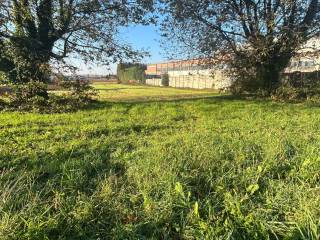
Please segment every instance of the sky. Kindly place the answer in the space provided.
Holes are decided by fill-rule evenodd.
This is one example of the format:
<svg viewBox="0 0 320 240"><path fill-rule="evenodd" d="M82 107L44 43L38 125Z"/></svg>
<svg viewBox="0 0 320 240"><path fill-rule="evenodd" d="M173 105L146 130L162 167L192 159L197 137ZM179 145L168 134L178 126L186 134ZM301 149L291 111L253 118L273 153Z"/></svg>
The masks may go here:
<svg viewBox="0 0 320 240"><path fill-rule="evenodd" d="M157 31L157 28L154 26L145 26L135 25L137 26L132 26L125 28L121 30L120 38L124 40L128 43L132 45L136 49L143 49L149 52L150 56L143 59L142 63L151 63L164 61L166 59L164 55L161 54L161 49L159 39L160 41L160 35ZM94 74L103 75L117 72L116 71L116 64L112 64L109 69L105 66L101 66L94 64L85 64L77 59L75 64L79 69L78 74Z"/></svg>

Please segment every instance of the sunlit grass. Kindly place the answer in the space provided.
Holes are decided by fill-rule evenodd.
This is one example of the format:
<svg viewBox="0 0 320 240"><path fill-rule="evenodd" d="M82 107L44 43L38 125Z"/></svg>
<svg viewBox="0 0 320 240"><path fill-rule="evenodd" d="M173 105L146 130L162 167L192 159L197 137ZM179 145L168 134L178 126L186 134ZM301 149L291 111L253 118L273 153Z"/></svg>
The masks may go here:
<svg viewBox="0 0 320 240"><path fill-rule="evenodd" d="M144 85L136 85L114 84L106 84L100 83L98 84L93 84L94 87L99 90L99 95L100 99L107 101L128 101L132 100L139 101L147 100L168 99L196 98L206 96L212 96L217 95L217 91L209 89L202 90L192 89L181 89L166 87L156 87Z"/></svg>
<svg viewBox="0 0 320 240"><path fill-rule="evenodd" d="M184 239L320 239L320 108L303 104L290 104L267 101L239 100L217 96L208 98L212 92L122 85L97 86L113 90L103 93L103 101L86 110L64 114L0 113L0 239ZM176 101L160 101L160 96L177 96L192 92L204 94L204 99ZM143 99L146 95L154 97L155 101L134 103ZM117 98L127 102L113 103Z"/></svg>

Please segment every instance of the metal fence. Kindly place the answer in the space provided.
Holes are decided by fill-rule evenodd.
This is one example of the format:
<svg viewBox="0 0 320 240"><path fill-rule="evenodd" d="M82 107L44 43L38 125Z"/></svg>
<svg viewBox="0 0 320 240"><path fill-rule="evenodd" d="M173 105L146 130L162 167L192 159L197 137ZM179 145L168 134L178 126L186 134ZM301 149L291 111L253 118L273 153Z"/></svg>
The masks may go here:
<svg viewBox="0 0 320 240"><path fill-rule="evenodd" d="M320 83L320 71L306 72L297 72L284 73L282 77L284 83L290 84L291 86L298 87L304 87L312 85L316 85Z"/></svg>
<svg viewBox="0 0 320 240"><path fill-rule="evenodd" d="M147 85L158 86L162 86L162 79L160 78L149 78L145 80L145 82Z"/></svg>
<svg viewBox="0 0 320 240"><path fill-rule="evenodd" d="M213 78L209 76L197 75L183 75L179 76L169 76L169 86L173 87L182 88L190 88L199 89L214 88L214 80Z"/></svg>

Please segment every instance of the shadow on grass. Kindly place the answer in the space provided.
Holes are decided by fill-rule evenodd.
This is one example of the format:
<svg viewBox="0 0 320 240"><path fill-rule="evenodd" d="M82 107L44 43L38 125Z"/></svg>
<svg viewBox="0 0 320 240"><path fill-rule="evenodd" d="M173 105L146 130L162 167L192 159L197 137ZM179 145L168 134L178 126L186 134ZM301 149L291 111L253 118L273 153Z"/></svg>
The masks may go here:
<svg viewBox="0 0 320 240"><path fill-rule="evenodd" d="M124 99L107 99L109 98L95 100L86 105L79 108L69 109L67 112L71 113L79 111L90 111L106 109L110 109L115 106L119 106L132 107L136 105L145 105L155 103L180 103L198 101L204 101L202 102L209 105L213 104L218 105L222 105L230 103L234 103L241 104L245 107L249 104L253 104L261 106L265 106L271 108L277 108L282 107L285 105L291 107L295 107L297 106L305 108L320 108L320 101L314 101L316 102L301 100L282 100L284 101L277 100L273 100L270 98L262 98L255 95L233 95L229 94L213 95L183 95L179 95L167 96L160 96L140 97ZM65 113L64 111L56 112L48 112L38 112L41 113ZM115 91L117 89L110 89L111 91ZM0 103L0 112L1 110L1 101ZM30 112L28 111L21 111L24 112Z"/></svg>
<svg viewBox="0 0 320 240"><path fill-rule="evenodd" d="M138 87L140 88L116 88L112 89L98 88L96 89L99 91L109 92L122 90L126 90L139 89L140 91L140 89L144 90L149 88L144 88L140 87L142 88Z"/></svg>
<svg viewBox="0 0 320 240"><path fill-rule="evenodd" d="M178 103L194 101L203 100L209 104L218 104L226 102L231 102L244 101L250 103L283 103L281 102L275 102L270 99L264 99L258 98L253 95L244 95L240 96L230 95L214 95L216 96L208 95L200 96L192 95L194 96L186 95L178 95L180 96L164 97L150 97L136 98L116 101L114 100L98 100L93 102L84 108L84 110L96 110L105 108L109 108L116 105L121 105L128 106L140 104L159 103ZM284 102L287 103L289 102Z"/></svg>
<svg viewBox="0 0 320 240"><path fill-rule="evenodd" d="M137 98L115 101L117 100L98 100L90 104L81 110L86 111L94 110L109 109L115 106L133 107L139 105L143 105L147 106L148 104L157 103L190 103L200 101L205 104L210 105L217 105L221 106L231 104L237 104L238 108L243 108L254 105L265 108L269 110L277 110L281 109L285 106L293 109L299 107L299 109L320 109L320 102L315 102L303 100L284 100L282 101L278 100L274 100L270 98L262 98L255 95L226 95L209 95L199 96L181 95L169 97L153 97Z"/></svg>
<svg viewBox="0 0 320 240"><path fill-rule="evenodd" d="M102 233L98 234L98 230L110 231L126 217L125 213L115 208L111 201L112 194L116 194L121 188L121 184L127 184L126 173L127 169L125 163L110 158L113 150L111 146L88 147L85 143L74 148L70 151L60 147L53 152L38 152L33 161L27 157L22 161L14 166L14 171L2 172L2 176L0 179L0 187L7 182L13 182L22 181L20 185L13 185L12 189L17 191L9 192L7 203L1 203L0 206L4 213L11 214L19 214L23 217L16 219L14 223L21 227L15 229L15 234L20 231L26 233L32 239L47 239L48 235L52 239L59 239L62 237L65 239L95 239L99 234L102 238ZM51 226L44 225L35 231L31 228L26 223L33 220L36 217L42 220L51 220L55 219L55 225ZM103 196L103 182L110 185L112 191L109 196ZM37 201L33 201L31 196L37 192ZM56 193L60 193L57 204ZM83 214L87 210L90 214ZM19 180L21 176L25 176L23 179Z"/></svg>

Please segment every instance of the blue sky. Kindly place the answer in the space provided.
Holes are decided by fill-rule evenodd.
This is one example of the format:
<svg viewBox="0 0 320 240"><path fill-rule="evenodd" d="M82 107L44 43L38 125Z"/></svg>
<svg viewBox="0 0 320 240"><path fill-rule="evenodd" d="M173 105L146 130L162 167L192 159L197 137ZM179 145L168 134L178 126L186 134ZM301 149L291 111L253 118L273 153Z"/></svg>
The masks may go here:
<svg viewBox="0 0 320 240"><path fill-rule="evenodd" d="M121 32L120 38L126 42L130 44L136 49L144 49L150 53L150 57L146 57L143 61L145 63L150 63L162 61L166 59L164 55L161 54L162 51L160 45L160 35L157 31L157 28L154 26L142 26L138 25L136 26L131 26L127 28L122 29ZM110 68L111 70L108 70L108 67L93 64L89 65L83 63L79 61L75 64L79 67L79 73L84 74L109 74L110 71L114 73L116 69L116 64L111 65Z"/></svg>

